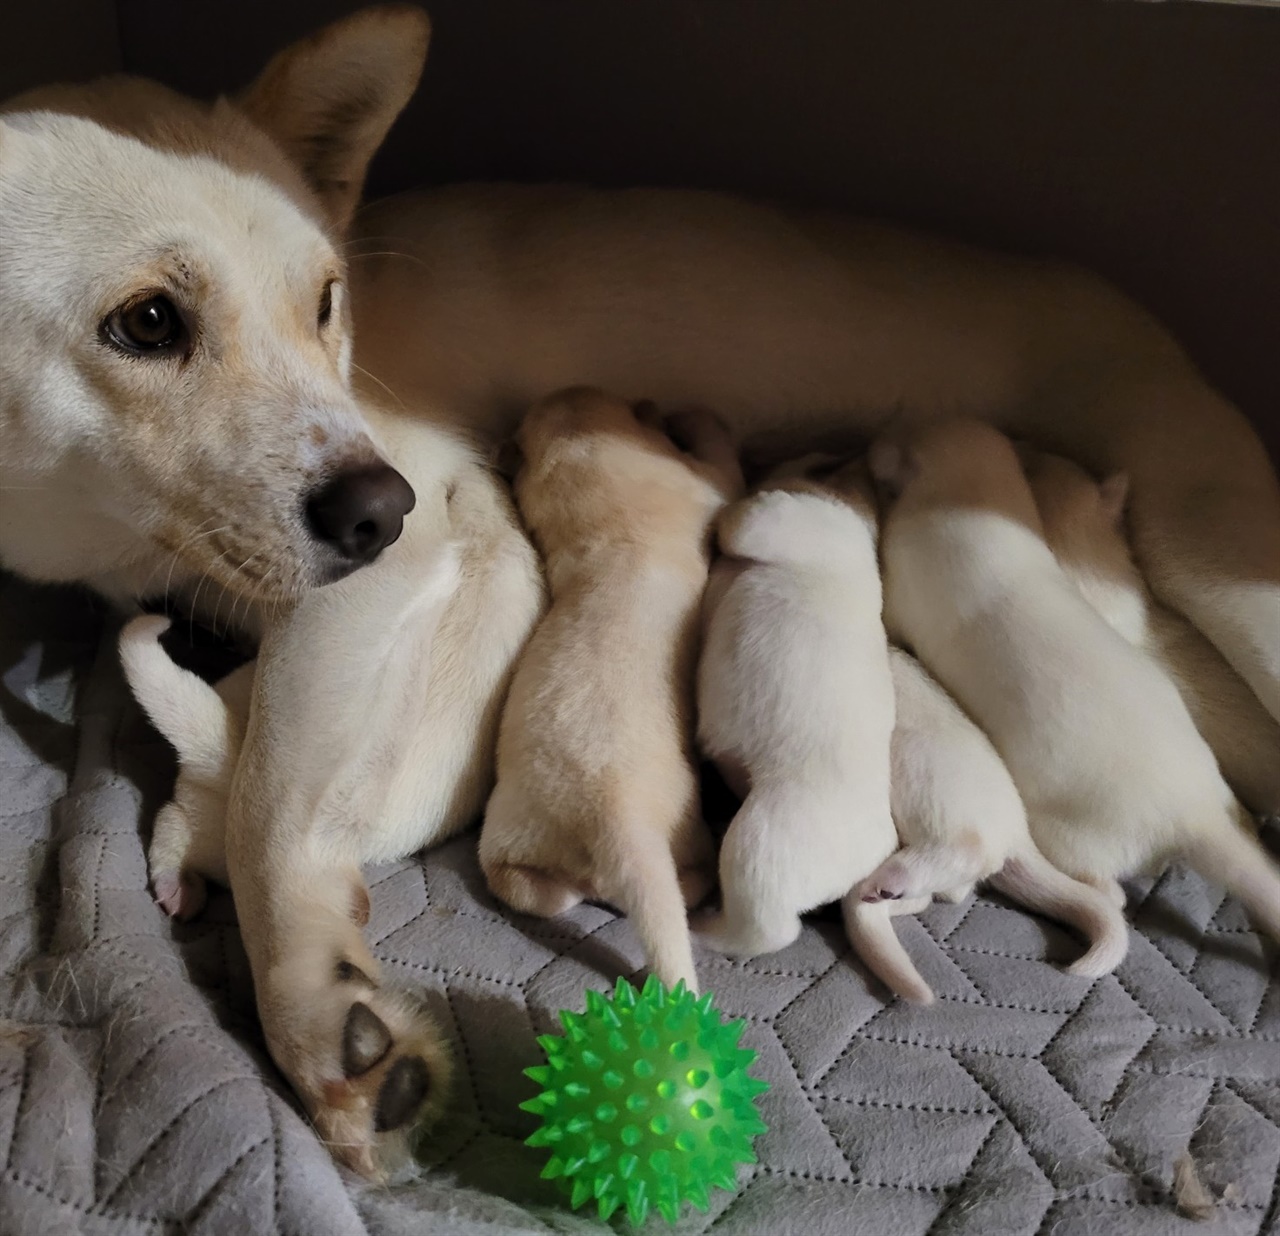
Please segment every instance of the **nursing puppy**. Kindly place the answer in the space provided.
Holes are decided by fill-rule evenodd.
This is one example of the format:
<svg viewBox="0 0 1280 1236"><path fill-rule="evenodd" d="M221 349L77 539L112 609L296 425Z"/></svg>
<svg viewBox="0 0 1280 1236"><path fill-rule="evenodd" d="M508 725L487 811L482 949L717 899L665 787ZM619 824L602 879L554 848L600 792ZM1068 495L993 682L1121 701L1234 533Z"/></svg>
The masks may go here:
<svg viewBox="0 0 1280 1236"><path fill-rule="evenodd" d="M1119 909L1097 889L1063 874L1044 857L1031 838L1022 801L1006 766L988 739L914 657L896 648L889 651L897 711L892 748L891 807L902 847L846 898L846 913L855 901L874 902L901 898L906 905L937 896L954 901L964 900L976 882L985 881L1016 902L1073 926L1091 942L1090 950L1067 969L1072 973L1096 977L1115 968L1127 952L1127 928Z"/></svg>
<svg viewBox="0 0 1280 1236"><path fill-rule="evenodd" d="M633 918L650 967L665 983L697 987L685 907L703 898L712 883L713 844L702 819L691 750L698 607L707 581L711 521L742 484L735 451L720 425L704 414L685 415L675 427L688 435L692 455L684 454L647 414L643 423L630 405L596 390L577 388L544 399L527 414L516 440L524 461L514 482L518 506L545 560L552 603L516 671L502 720L498 745L496 785L486 809L479 850L482 868L494 894L521 912L557 915L587 897L612 903Z"/></svg>
<svg viewBox="0 0 1280 1236"><path fill-rule="evenodd" d="M225 845L227 800L249 710L255 666L251 660L212 685L173 662L159 641L171 623L165 616L143 615L125 625L119 639L121 660L129 686L156 729L174 746L180 764L171 800L157 812L147 859L156 900L170 916L185 921L199 913L207 899L206 878L228 885Z"/></svg>
<svg viewBox="0 0 1280 1236"><path fill-rule="evenodd" d="M1131 643L1149 653L1171 677L1196 725L1216 757L1224 778L1251 811L1260 816L1280 815L1280 726L1216 648L1188 620L1154 600L1131 555L1123 524L1128 482L1121 473L1097 483L1082 467L1062 457L1020 446L1018 451L1037 503L1047 543L1063 568L1095 610Z"/></svg>
<svg viewBox="0 0 1280 1236"><path fill-rule="evenodd" d="M1240 897L1265 931L1280 939L1280 877L1244 823L1244 816L1173 685L1159 667L1098 617L1061 569L1045 542L1035 501L1011 443L997 431L977 422L951 419L882 438L872 447L871 464L889 505L882 535L887 624L988 734L1015 780L1038 848L1059 868L1123 901L1118 878L1157 868L1178 856Z"/></svg>
<svg viewBox="0 0 1280 1236"><path fill-rule="evenodd" d="M715 565L704 608L704 647L698 674L699 745L743 799L719 853L722 910L699 923L699 935L721 952L749 957L782 949L799 936L801 913L842 897L897 846L889 799L889 746L894 723L894 701L881 608L874 503L863 463L840 468L823 483L788 474L726 511L718 525L720 560ZM851 910L868 964L894 988L924 1000L930 996L897 944L887 908L858 904Z"/></svg>

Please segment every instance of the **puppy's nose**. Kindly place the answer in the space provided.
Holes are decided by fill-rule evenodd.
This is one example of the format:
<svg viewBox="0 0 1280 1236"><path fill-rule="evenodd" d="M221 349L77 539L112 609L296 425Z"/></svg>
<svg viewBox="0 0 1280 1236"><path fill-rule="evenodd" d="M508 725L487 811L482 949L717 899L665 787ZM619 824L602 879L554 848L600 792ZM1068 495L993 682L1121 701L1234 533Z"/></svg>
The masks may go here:
<svg viewBox="0 0 1280 1236"><path fill-rule="evenodd" d="M356 566L372 562L382 550L396 541L402 532L404 516L413 510L416 500L414 490L398 472L385 463L338 473L312 494L306 504L306 518L313 535Z"/></svg>

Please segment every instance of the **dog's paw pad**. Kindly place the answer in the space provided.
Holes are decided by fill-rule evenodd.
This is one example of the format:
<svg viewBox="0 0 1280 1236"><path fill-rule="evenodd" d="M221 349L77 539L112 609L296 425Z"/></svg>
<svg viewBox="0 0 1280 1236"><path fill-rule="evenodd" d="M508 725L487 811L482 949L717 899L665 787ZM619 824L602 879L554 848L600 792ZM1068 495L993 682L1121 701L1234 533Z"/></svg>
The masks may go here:
<svg viewBox="0 0 1280 1236"><path fill-rule="evenodd" d="M431 1087L431 1073L425 1061L418 1057L408 1056L397 1061L387 1072L379 1091L375 1111L374 1129L380 1133L400 1128L411 1123L428 1095Z"/></svg>
<svg viewBox="0 0 1280 1236"><path fill-rule="evenodd" d="M179 921L188 921L201 912L207 901L207 888L204 878L195 873L170 871L157 874L153 881L153 890L156 902L168 916Z"/></svg>
<svg viewBox="0 0 1280 1236"><path fill-rule="evenodd" d="M349 1078L361 1076L368 1072L384 1058L392 1045L392 1036L386 1025L365 1003L357 1002L350 1007L344 1026L342 1048L342 1067L345 1076Z"/></svg>

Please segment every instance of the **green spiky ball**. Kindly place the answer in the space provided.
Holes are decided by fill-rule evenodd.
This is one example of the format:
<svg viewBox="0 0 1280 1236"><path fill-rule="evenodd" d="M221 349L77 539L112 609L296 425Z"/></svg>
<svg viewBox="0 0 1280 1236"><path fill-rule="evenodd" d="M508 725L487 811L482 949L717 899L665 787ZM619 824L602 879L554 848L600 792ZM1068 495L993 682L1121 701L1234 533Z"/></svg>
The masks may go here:
<svg viewBox="0 0 1280 1236"><path fill-rule="evenodd" d="M706 1211L710 1188L734 1189L736 1164L755 1162L751 1140L766 1129L754 1102L769 1086L746 1072L756 1053L738 1046L745 1021L724 1023L709 994L697 998L680 983L670 993L652 976L641 992L620 977L611 997L589 990L586 1013L560 1012L564 1035L539 1037L549 1063L525 1071L543 1090L520 1107L544 1119L525 1144L552 1150L541 1177L559 1181L575 1209L594 1198L604 1220L624 1204L632 1225L642 1223L652 1208L674 1223L685 1200Z"/></svg>

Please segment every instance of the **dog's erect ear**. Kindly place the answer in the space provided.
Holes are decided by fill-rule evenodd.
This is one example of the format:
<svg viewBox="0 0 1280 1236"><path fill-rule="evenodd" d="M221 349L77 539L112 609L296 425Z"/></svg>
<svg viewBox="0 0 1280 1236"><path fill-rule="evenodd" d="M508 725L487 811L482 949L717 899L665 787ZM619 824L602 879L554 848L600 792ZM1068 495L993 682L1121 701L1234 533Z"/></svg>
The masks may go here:
<svg viewBox="0 0 1280 1236"><path fill-rule="evenodd" d="M426 57L430 26L426 13L410 5L386 5L364 10L325 28L279 53L235 103L293 160L320 199L332 228L339 234L345 230L358 202L369 162L418 84Z"/></svg>
<svg viewBox="0 0 1280 1236"><path fill-rule="evenodd" d="M1109 476L1101 482L1099 487L1103 509L1113 524L1118 526L1122 523L1125 513L1129 491L1129 478L1127 473L1120 472Z"/></svg>

